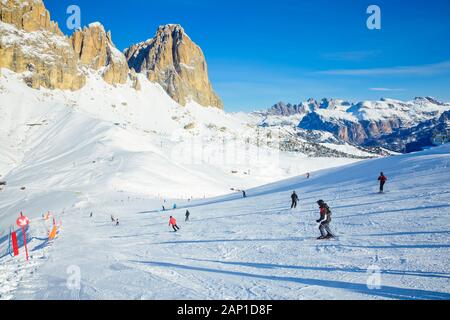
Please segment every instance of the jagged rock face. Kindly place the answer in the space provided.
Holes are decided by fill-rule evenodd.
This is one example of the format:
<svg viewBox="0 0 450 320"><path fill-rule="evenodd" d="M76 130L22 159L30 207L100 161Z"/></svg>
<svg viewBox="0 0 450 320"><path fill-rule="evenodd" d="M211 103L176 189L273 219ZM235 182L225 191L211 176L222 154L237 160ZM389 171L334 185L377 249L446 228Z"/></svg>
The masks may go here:
<svg viewBox="0 0 450 320"><path fill-rule="evenodd" d="M279 102L270 108L268 112L269 115L290 116L299 114L303 114L309 111L308 107L302 104L296 105L288 104L282 103L284 102Z"/></svg>
<svg viewBox="0 0 450 320"><path fill-rule="evenodd" d="M4 22L15 26L20 29L30 32L41 30L46 30L50 32L62 35L61 31L59 29L58 24L50 20L50 15L41 0L30 0L26 1L22 0L2 0L0 3L0 19Z"/></svg>
<svg viewBox="0 0 450 320"><path fill-rule="evenodd" d="M390 134L384 135L376 139L371 139L364 144L367 146L381 146L399 152L407 152L405 153L420 151L425 147L433 146L433 145L450 142L450 111L446 111L437 119L433 119L422 122L416 126L409 128L404 128L397 130Z"/></svg>
<svg viewBox="0 0 450 320"><path fill-rule="evenodd" d="M304 117L300 123L299 127L306 130L314 130L331 132L344 141L360 144L364 144L368 139L375 139L383 135L391 133L402 125L401 121L399 119L395 119L384 121L361 121L357 122L341 120L342 121L332 121L323 118L317 113L313 112Z"/></svg>
<svg viewBox="0 0 450 320"><path fill-rule="evenodd" d="M28 85L34 88L46 87L52 89L64 89L77 90L85 85L85 77L78 68L78 59L74 52L68 39L62 35L56 23L50 22L50 16L41 0L20 1L16 0L1 0L0 5L0 67L4 67L20 73L28 71L25 76L25 80Z"/></svg>
<svg viewBox="0 0 450 320"><path fill-rule="evenodd" d="M82 64L92 69L97 70L104 68L103 75L104 80L110 84L123 84L127 81L128 69L128 65L124 55L118 50L116 48L112 41L110 32L106 33L104 28L100 23L95 23L75 32L71 38L73 48L81 63Z"/></svg>
<svg viewBox="0 0 450 320"><path fill-rule="evenodd" d="M345 101L324 99L320 104L308 102L312 107L310 111L302 120L298 127L306 130L325 131L332 133L341 140L348 142L359 144L373 143L373 141L381 137L390 135L404 128L408 128L413 127L419 123L428 120L437 118L450 107L446 104L429 97L424 98L417 98L413 101L409 102L405 102L389 99L382 99L379 101L367 101L354 104Z"/></svg>
<svg viewBox="0 0 450 320"><path fill-rule="evenodd" d="M181 26L177 25L166 25L159 28L156 35L153 39L147 41L128 48L125 52L129 67L140 73L145 73L151 81L158 82L173 99L184 106L191 99L204 106L211 106L223 109L223 105L220 99L215 93L209 80L207 66L203 52L186 34Z"/></svg>

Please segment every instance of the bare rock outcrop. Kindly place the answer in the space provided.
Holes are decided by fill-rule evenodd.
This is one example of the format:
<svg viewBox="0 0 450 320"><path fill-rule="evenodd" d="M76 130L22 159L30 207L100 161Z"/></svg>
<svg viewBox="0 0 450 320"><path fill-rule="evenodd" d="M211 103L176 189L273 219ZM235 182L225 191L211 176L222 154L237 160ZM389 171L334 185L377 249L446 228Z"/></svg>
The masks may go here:
<svg viewBox="0 0 450 320"><path fill-rule="evenodd" d="M0 3L0 19L5 23L11 24L20 29L30 32L41 30L45 30L56 34L63 35L59 29L58 24L50 20L50 15L48 11L41 0L2 0Z"/></svg>
<svg viewBox="0 0 450 320"><path fill-rule="evenodd" d="M78 58L75 54L68 38L63 36L56 23L50 21L50 15L41 0L1 0L0 5L0 67L4 67L20 73L26 72L25 79L28 85L34 88L64 89L77 90L85 85L85 77L80 70L78 64Z"/></svg>
<svg viewBox="0 0 450 320"><path fill-rule="evenodd" d="M204 106L211 106L223 109L223 103L214 91L208 77L208 70L205 58L201 48L192 41L181 26L177 25L166 25L160 27L157 31L156 36L152 39L132 46L125 51L125 55L127 59L129 67L139 73L145 73L149 80L159 83L172 98L183 106L191 99Z"/></svg>
<svg viewBox="0 0 450 320"><path fill-rule="evenodd" d="M95 70L101 70L104 80L110 84L124 84L127 80L129 68L124 55L113 44L110 32L106 33L104 27L99 23L92 23L89 26L75 32L71 38L73 48L77 56L79 57L81 64Z"/></svg>

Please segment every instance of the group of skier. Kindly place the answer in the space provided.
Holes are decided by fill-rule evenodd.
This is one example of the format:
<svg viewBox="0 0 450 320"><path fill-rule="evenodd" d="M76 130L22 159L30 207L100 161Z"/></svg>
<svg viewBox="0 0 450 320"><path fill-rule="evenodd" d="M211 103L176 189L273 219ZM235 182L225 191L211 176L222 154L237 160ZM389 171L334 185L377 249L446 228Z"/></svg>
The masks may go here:
<svg viewBox="0 0 450 320"><path fill-rule="evenodd" d="M323 240L334 239L335 236L331 230L330 225L332 221L332 212L328 204L324 200L320 200L316 202L319 207L320 213L320 218L316 221L319 225L319 230L321 234L318 240ZM300 199L296 191L293 191L291 198L291 210L296 209L300 200ZM383 193L385 185L388 179L382 171L378 179L380 186L380 193ZM175 232L179 232L180 228L177 224L177 220L171 215L169 221L169 225L173 228ZM186 217L185 221L188 222L190 218L190 213L187 209L185 217ZM243 197L245 198L248 196L244 190L243 193ZM311 175L308 174L308 180ZM165 209L163 206L163 212ZM176 209L176 206L173 207Z"/></svg>
<svg viewBox="0 0 450 320"><path fill-rule="evenodd" d="M319 200L317 203L319 207L320 211L320 218L316 221L319 225L319 228L321 235L317 240L332 239L336 237L331 230L330 226L332 219L332 213L327 203L323 200ZM388 179L382 171L378 179L380 186L380 193L384 193L384 188L386 183ZM298 205L299 198L295 190L291 196L292 203L291 205L291 209L296 209Z"/></svg>

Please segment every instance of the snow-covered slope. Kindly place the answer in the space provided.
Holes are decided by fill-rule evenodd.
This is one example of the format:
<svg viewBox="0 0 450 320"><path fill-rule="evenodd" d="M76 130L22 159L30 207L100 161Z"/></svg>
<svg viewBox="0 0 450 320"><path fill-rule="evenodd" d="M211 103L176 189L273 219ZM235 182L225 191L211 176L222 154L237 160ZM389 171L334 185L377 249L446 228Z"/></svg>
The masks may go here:
<svg viewBox="0 0 450 320"><path fill-rule="evenodd" d="M193 103L184 108L175 103L160 86L141 77L142 89L136 92L129 84L111 86L104 82L99 75L91 74L85 87L75 92L56 90L32 90L21 81L21 75L3 69L0 84L0 140L2 144L0 151L0 179L7 181L7 187L0 194L0 226L5 227L13 222L18 211L26 210L23 200L39 199L57 191L71 194L101 189L116 192L124 190L141 194L147 197L186 198L200 198L229 193L231 188L244 189L324 168L333 167L354 162L359 159L337 158L332 161L328 158L310 158L304 153L281 151L276 137L268 137L267 131L259 131L259 127L248 122L248 117L226 113L215 108L205 108ZM3 227L0 234L6 232Z"/></svg>
<svg viewBox="0 0 450 320"><path fill-rule="evenodd" d="M17 260L5 255L0 259L1 298L30 299L332 299L450 299L450 271L448 267L450 242L450 206L448 201L450 186L450 144L424 152L368 161L314 173L309 180L299 177L249 190L246 200L237 194L191 202L178 202L179 210L159 212L162 201L147 199L132 192L116 193L94 188L79 195L65 196L54 190L43 201L27 203L29 213L51 208L63 224L63 228L57 240L51 243L40 240L45 234L45 222L34 218L30 230L32 259L29 264L23 264L23 255ZM333 212L332 228L339 237L336 241L317 241L318 230L315 221L318 217L316 202L319 198L326 200ZM384 170L389 178L386 194L378 194L376 179L380 170ZM298 211L289 211L290 193L296 189L302 201ZM169 214L179 218L181 232L174 234L167 226ZM191 221L187 223L181 221L187 207L191 213ZM114 226L110 221L111 213L120 219L120 226ZM3 237L0 247L4 253L6 241ZM81 281L81 288L76 287L77 273ZM7 201L3 198L3 208Z"/></svg>

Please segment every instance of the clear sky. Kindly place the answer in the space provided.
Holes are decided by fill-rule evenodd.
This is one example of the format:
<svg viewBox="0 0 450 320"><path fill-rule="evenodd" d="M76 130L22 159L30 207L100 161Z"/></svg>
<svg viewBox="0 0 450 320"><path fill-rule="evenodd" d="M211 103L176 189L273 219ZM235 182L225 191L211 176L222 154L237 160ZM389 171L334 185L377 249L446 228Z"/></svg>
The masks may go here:
<svg viewBox="0 0 450 320"><path fill-rule="evenodd" d="M409 100L417 96L431 96L450 102L450 0L372 0L279 0L275 1L239 0L137 0L120 1L106 0L44 0L54 20L58 22L65 33L72 33L66 27L67 7L72 4L80 6L82 26L99 20L112 32L113 40L118 48L122 50L134 43L153 37L158 25L170 23L180 23L189 35L204 51L209 67L210 78L215 89L224 101L226 109L230 111L243 110L247 111L269 107L279 101L297 103L312 97L319 99L326 97L353 100L375 99L386 97ZM366 23L368 18L367 9L373 3L381 8L381 30L368 30Z"/></svg>

